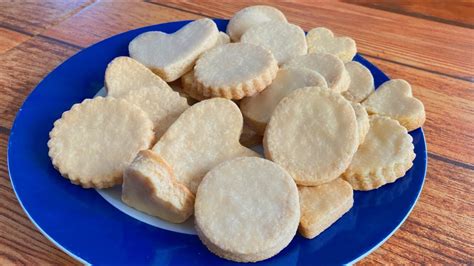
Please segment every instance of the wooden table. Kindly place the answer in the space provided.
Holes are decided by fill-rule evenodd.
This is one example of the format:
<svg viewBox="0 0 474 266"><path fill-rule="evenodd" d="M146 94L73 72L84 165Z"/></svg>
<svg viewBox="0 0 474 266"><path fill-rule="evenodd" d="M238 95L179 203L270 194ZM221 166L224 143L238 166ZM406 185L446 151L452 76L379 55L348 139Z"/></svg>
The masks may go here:
<svg viewBox="0 0 474 266"><path fill-rule="evenodd" d="M414 94L423 101L428 116L424 127L428 148L428 173L421 197L409 218L387 242L360 263L441 263L445 264L474 263L474 76L474 10L472 1L445 4L437 2L404 2L375 4L371 1L357 1L359 4L336 2L308 2L294 3L272 3L284 12L291 22L298 24L306 30L323 25L340 34L352 36L356 41L360 53L392 77L407 79L413 86ZM76 264L76 261L61 251L39 233L23 212L13 192L7 171L6 150L10 129L16 113L27 95L45 75L66 59L80 50L109 36L138 27L170 21L208 17L229 18L234 12L252 3L236 1L231 3L160 1L95 2L91 0L72 1L0 2L0 217L0 264Z"/></svg>

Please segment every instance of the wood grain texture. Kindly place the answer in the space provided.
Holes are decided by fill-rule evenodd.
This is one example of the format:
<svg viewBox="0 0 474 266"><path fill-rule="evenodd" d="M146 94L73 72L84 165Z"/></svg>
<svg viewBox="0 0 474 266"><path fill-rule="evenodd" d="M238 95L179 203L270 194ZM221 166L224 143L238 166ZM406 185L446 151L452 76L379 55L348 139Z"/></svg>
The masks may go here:
<svg viewBox="0 0 474 266"><path fill-rule="evenodd" d="M417 17L436 21L459 26L473 28L474 26L474 1L466 0L453 0L449 1L429 0L403 0L391 1L369 0L344 0L343 2L351 3L379 9Z"/></svg>
<svg viewBox="0 0 474 266"><path fill-rule="evenodd" d="M265 3L275 6L285 13L290 22L297 24L306 30L320 26L328 27L338 34L350 36L356 40L360 52L416 67L472 81L474 65L474 53L465 53L474 50L473 31L469 29L426 20L356 5L331 1L324 1L315 3L311 1L303 2L275 2L266 0L258 3ZM199 14L212 17L230 18L234 13L244 7L252 5L252 1L215 2L207 0L198 2L184 1L155 1L161 5L171 6Z"/></svg>
<svg viewBox="0 0 474 266"><path fill-rule="evenodd" d="M122 32L140 27L161 23L179 20L195 19L200 16L189 13L183 12L173 9L144 2L123 2L119 5L112 2L99 2L90 6L73 16L67 19L62 23L46 31L43 35L53 38L84 47L86 47L103 39ZM91 29L85 31L84 29Z"/></svg>
<svg viewBox="0 0 474 266"><path fill-rule="evenodd" d="M0 112L0 126L9 129L19 108L26 97L37 84L53 69L64 60L78 51L78 49L73 47L61 45L53 41L40 37L35 37L0 55L0 93L1 97Z"/></svg>
<svg viewBox="0 0 474 266"><path fill-rule="evenodd" d="M57 248L42 235L34 226L23 211L18 202L12 189L6 165L6 155L8 139L8 134L0 134L0 265L56 265L63 264L80 265L76 261Z"/></svg>
<svg viewBox="0 0 474 266"><path fill-rule="evenodd" d="M384 244L359 264L367 264L377 263L388 264L449 264L471 264L474 254L474 231L465 229L474 227L474 198L470 189L474 184L474 171L456 166L435 159L429 158L428 175L427 175L422 193L416 206L406 221L396 233Z"/></svg>
<svg viewBox="0 0 474 266"><path fill-rule="evenodd" d="M10 49L16 46L30 38L31 36L29 35L14 31L1 27L0 28L0 54L1 54Z"/></svg>
<svg viewBox="0 0 474 266"><path fill-rule="evenodd" d="M93 2L93 0L79 0L69 1L51 0L47 1L35 0L33 1L0 1L0 26L12 29L21 32L25 32L34 35L39 33L50 26L58 23L67 17Z"/></svg>
<svg viewBox="0 0 474 266"><path fill-rule="evenodd" d="M420 199L413 212L399 230L383 245L363 260L359 264L474 264L474 201L472 189L474 183L474 152L472 148L474 141L474 86L472 82L474 59L474 30L351 4L343 3L306 1L293 3L282 2L272 3L284 11L290 21L308 29L322 24L338 32L355 38L363 55L393 78L405 78L413 84L414 94L424 102L427 113L427 121L424 127L430 154L427 178ZM10 127L15 114L26 96L47 73L78 50L112 35L134 28L164 22L201 17L229 17L237 10L251 2L170 1L154 3L132 2L99 2L91 4L82 1L59 3L63 7L43 12L43 7L52 4L38 1L25 7L15 6L16 12L25 12L25 16L15 20L10 18L11 8L4 12L0 3L0 26L7 22L8 30L13 34L26 35L27 39L18 41L18 45L10 48L0 56L0 265L17 264L77 264L74 260L54 247L27 219L16 200L9 181L6 164L6 145ZM37 13L47 12L43 15L31 14L35 9Z"/></svg>

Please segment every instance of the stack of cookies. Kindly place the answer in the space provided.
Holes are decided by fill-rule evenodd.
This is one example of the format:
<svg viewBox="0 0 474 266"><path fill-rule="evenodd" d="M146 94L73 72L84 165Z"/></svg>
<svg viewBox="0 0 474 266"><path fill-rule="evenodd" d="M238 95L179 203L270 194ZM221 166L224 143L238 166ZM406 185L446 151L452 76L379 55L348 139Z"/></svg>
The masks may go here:
<svg viewBox="0 0 474 266"><path fill-rule="evenodd" d="M227 33L219 32L215 23L209 19L195 20L173 34L151 31L139 35L129 43L129 56L115 58L105 70L106 97L96 97L75 105L55 122L48 144L53 165L70 181L85 188L106 188L122 184L122 199L124 203L143 212L174 223L182 223L194 214L196 231L204 244L216 255L233 261L254 262L272 257L288 245L298 230L305 238L313 238L329 227L354 205L353 190L374 190L401 177L412 167L415 155L411 137L407 132L421 127L425 119L424 105L413 96L410 85L404 80L389 80L375 91L373 78L369 70L359 63L352 60L357 51L355 41L348 37L335 35L329 29L320 27L310 30L306 36L299 26L289 23L283 13L271 6L251 6L237 12L228 24ZM250 148L261 144L264 148L264 157Z"/></svg>

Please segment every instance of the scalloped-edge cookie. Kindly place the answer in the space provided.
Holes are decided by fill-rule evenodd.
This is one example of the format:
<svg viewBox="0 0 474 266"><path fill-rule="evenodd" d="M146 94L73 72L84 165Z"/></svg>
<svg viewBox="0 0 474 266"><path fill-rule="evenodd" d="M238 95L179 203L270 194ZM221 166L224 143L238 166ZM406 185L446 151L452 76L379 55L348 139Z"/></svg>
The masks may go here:
<svg viewBox="0 0 474 266"><path fill-rule="evenodd" d="M351 101L359 103L366 99L374 90L374 79L369 69L364 66L358 62L352 61L345 64L345 67L350 77L350 84L347 90L342 93L345 98Z"/></svg>
<svg viewBox="0 0 474 266"><path fill-rule="evenodd" d="M128 205L136 209L146 213L174 223L180 223L185 221L193 214L194 204L194 194L182 184L177 182L170 166L159 156L155 153L149 150L145 150L140 152L131 164L125 169L124 174L122 188L122 201Z"/></svg>
<svg viewBox="0 0 474 266"><path fill-rule="evenodd" d="M420 127L424 124L426 117L423 103L413 96L411 86L407 81L400 79L393 79L384 83L362 103L366 108L369 114L376 114L390 117L396 120L409 131L411 131Z"/></svg>
<svg viewBox="0 0 474 266"><path fill-rule="evenodd" d="M207 173L197 191L195 206L195 226L199 237L209 250L220 257L239 262L255 262L269 258L277 254L290 243L297 231L300 215L300 208L297 187L289 174L283 168L272 162L264 159L247 157L230 160L220 164Z"/></svg>
<svg viewBox="0 0 474 266"><path fill-rule="evenodd" d="M363 106L361 104L357 103L351 102L351 106L352 106L355 112L357 123L358 132L359 144L362 144L364 142L365 138L366 135L369 130L370 126L369 117L367 112Z"/></svg>
<svg viewBox="0 0 474 266"><path fill-rule="evenodd" d="M301 215L298 232L306 238L311 239L318 235L328 228L352 208L354 202L353 195L353 189L349 183L340 178L338 178L330 182L318 186L308 187L298 187L300 203Z"/></svg>
<svg viewBox="0 0 474 266"><path fill-rule="evenodd" d="M351 61L357 52L356 42L351 38L345 36L339 37L335 37L332 31L326 28L322 27L318 27L310 30L306 37L308 45L308 53L329 53L334 55L341 59L345 63Z"/></svg>
<svg viewBox="0 0 474 266"><path fill-rule="evenodd" d="M286 22L287 20L284 14L279 10L275 8L270 6L260 5L250 6L243 9L234 14L229 23L227 27L227 32L232 40L235 42L238 42L243 34L249 29L254 26L270 21L277 21Z"/></svg>
<svg viewBox="0 0 474 266"><path fill-rule="evenodd" d="M145 66L131 57L121 56L112 60L108 65L105 74L105 88L107 92L107 96L120 97L134 90L144 87L152 87L169 88L169 85Z"/></svg>
<svg viewBox="0 0 474 266"><path fill-rule="evenodd" d="M145 65L167 82L173 81L181 77L182 75L191 70L198 57L205 51L213 47L216 43L219 37L217 26L211 19L203 18L189 23L175 33L169 34L157 31L151 31L140 34L131 41L129 45L129 52L130 56Z"/></svg>
<svg viewBox="0 0 474 266"><path fill-rule="evenodd" d="M216 47L204 53L197 61L194 70L195 81L197 84L197 91L206 97L221 97L229 99L240 99L247 96L251 96L265 89L272 81L275 77L278 70L278 66L277 62L270 51L260 46L246 43L232 43Z"/></svg>
<svg viewBox="0 0 474 266"><path fill-rule="evenodd" d="M304 31L299 26L285 22L279 21L269 21L253 27L246 31L242 36L240 40L243 43L249 43L261 46L271 51L273 55L280 65L292 58L299 55L303 55L307 53L307 46Z"/></svg>
<svg viewBox="0 0 474 266"><path fill-rule="evenodd" d="M66 178L72 182L85 188L106 188L122 183L122 174L124 169L133 159L140 150L148 149L154 138L153 124L144 111L122 99L97 97L93 99L86 99L81 103L73 105L71 109L63 113L62 117L54 122L54 127L49 134L50 138L48 142L49 155L55 168Z"/></svg>
<svg viewBox="0 0 474 266"><path fill-rule="evenodd" d="M156 87L141 87L143 88L132 90L121 98L139 107L144 111L145 111L153 123L155 133L158 140L161 137L172 123L178 118L180 114L186 110L189 106L186 98L182 97L176 92L171 89Z"/></svg>
<svg viewBox="0 0 474 266"><path fill-rule="evenodd" d="M371 190L376 189L388 183L394 182L401 177L412 167L415 156L412 138L404 127L400 125L397 121L390 118L375 115L370 117L370 128L363 143L359 147L351 163L342 176L347 181L351 184L354 190Z"/></svg>
<svg viewBox="0 0 474 266"><path fill-rule="evenodd" d="M285 168L292 176L298 185L314 186L332 181L342 174L350 163L359 143L357 129L357 123L354 110L348 101L339 94L325 88L307 87L295 91L280 101L274 111L266 129L263 143L266 158L270 159Z"/></svg>
<svg viewBox="0 0 474 266"><path fill-rule="evenodd" d="M201 94L197 91L197 84L195 81L194 75L194 71L193 70L181 76L181 82L183 91L189 95L192 98L198 101L201 101L207 98Z"/></svg>
<svg viewBox="0 0 474 266"><path fill-rule="evenodd" d="M194 70L192 70L184 74L181 78L181 87L184 93L188 95L193 99L197 101L200 101L206 99L202 94L197 91L197 85L195 81L194 74ZM230 43L230 39L228 35L222 32L219 32L219 37L214 47L225 44Z"/></svg>
<svg viewBox="0 0 474 266"><path fill-rule="evenodd" d="M325 53L319 53L317 54L308 54L295 57L283 65L284 68L292 67L295 68L307 68L311 70L315 71L319 73L325 78L329 88L335 92L342 92L347 90L349 86L350 82L350 77L348 73L345 68L344 63L340 59L333 55Z"/></svg>
<svg viewBox="0 0 474 266"><path fill-rule="evenodd" d="M214 98L199 102L192 106L182 113L178 119L172 124L153 148L153 151L157 153L172 166L176 179L195 193L202 178L211 168L222 162L236 157L245 156L259 156L257 153L243 146L238 142L243 125L243 118L236 104L229 100L221 98Z"/></svg>
<svg viewBox="0 0 474 266"><path fill-rule="evenodd" d="M243 115L247 123L258 133L262 135L264 134L265 128L271 116L273 111L277 105L282 99L293 91L300 88L314 86L327 87L327 84L324 78L317 72L304 68L287 68L278 70L276 78L273 81L270 86L260 93L253 96L242 99L240 103L240 107Z"/></svg>

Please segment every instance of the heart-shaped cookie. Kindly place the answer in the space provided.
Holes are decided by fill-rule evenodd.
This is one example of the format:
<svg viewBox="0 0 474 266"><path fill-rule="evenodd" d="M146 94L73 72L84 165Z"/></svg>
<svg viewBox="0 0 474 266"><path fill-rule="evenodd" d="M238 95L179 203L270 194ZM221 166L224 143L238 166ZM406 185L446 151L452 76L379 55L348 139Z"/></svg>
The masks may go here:
<svg viewBox="0 0 474 266"><path fill-rule="evenodd" d="M326 28L322 27L318 27L313 29L309 31L306 37L308 46L308 53L329 53L334 55L341 59L345 63L351 61L355 55L357 51L356 44L354 40L348 37L335 37L332 31Z"/></svg>
<svg viewBox="0 0 474 266"><path fill-rule="evenodd" d="M177 180L182 183L195 193L202 178L209 170L218 164L229 159L242 156L259 156L257 153L243 146L238 142L243 125L243 119L239 109L235 103L229 100L221 98L214 98L199 102L189 108L176 120L153 148L153 150L172 166Z"/></svg>
<svg viewBox="0 0 474 266"><path fill-rule="evenodd" d="M172 34L167 34L163 32L153 31L143 33L132 40L129 45L129 52L131 57L137 60L149 68L166 81L174 81L190 70L201 53L214 46L219 36L218 30L216 24L211 20L206 18L193 21L178 31Z"/></svg>
<svg viewBox="0 0 474 266"><path fill-rule="evenodd" d="M395 80L390 80L384 83L362 103L366 108L369 114L376 114L390 117L396 120L409 131L416 129L422 126L425 120L425 112L423 103L419 100L413 97L411 86L407 81L400 79L393 79Z"/></svg>
<svg viewBox="0 0 474 266"><path fill-rule="evenodd" d="M120 98L131 91L146 87L157 87L165 89L171 89L168 84L142 64L134 59L126 56L120 56L112 60L108 65L105 74L105 87L107 92L107 96L110 96Z"/></svg>

